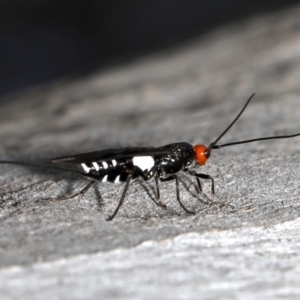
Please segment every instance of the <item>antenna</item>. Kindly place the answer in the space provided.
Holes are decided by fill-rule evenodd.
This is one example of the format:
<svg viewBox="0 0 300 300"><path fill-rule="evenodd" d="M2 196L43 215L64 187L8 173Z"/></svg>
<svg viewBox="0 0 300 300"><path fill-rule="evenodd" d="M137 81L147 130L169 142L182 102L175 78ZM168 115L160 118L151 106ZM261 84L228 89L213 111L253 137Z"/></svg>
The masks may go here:
<svg viewBox="0 0 300 300"><path fill-rule="evenodd" d="M255 94L254 92L247 101L246 103L240 112L237 116L225 130L214 142L210 144L209 148L212 149L218 149L224 147L241 144L244 144L258 141L275 139L279 139L292 138L298 136L300 136L300 132L292 135L287 135L273 136L267 137L257 138L241 141L234 142L217 145L217 143L228 131L236 122L242 114L254 96Z"/></svg>
<svg viewBox="0 0 300 300"><path fill-rule="evenodd" d="M222 133L215 141L210 144L209 148L214 149L219 149L214 147L217 143L229 130L236 122L242 114L254 96L255 94L254 92L247 101L246 103L240 112L236 117L231 123Z"/></svg>

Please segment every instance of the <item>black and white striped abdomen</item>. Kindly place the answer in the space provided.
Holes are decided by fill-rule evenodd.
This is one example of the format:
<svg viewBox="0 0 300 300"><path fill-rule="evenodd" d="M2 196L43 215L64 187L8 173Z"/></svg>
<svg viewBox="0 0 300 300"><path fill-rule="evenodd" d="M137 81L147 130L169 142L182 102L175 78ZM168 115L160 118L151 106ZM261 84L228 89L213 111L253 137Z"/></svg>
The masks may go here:
<svg viewBox="0 0 300 300"><path fill-rule="evenodd" d="M81 167L85 174L87 174L92 177L100 181L105 182L112 182L114 183L125 182L131 170L133 170L135 166L139 168L146 174L151 170L155 164L153 157L149 156L138 156L131 159L121 160L114 160L104 161L85 163L81 163ZM133 179L138 177L138 174L134 173L133 175Z"/></svg>

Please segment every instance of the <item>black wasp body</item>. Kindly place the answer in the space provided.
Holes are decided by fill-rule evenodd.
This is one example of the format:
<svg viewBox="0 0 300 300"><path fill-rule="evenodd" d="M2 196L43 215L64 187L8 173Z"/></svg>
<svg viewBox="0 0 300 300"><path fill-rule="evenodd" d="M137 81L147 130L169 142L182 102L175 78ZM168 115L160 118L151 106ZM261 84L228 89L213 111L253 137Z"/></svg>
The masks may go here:
<svg viewBox="0 0 300 300"><path fill-rule="evenodd" d="M176 180L177 200L185 211L191 213L182 203L180 199L178 179L176 173L182 170L199 178L212 179L209 175L203 174L198 174L189 170L189 166L194 163L197 157L197 153L194 146L185 142L166 145L162 147L137 147L113 149L105 150L71 156L52 159L53 163L76 164L80 168L84 175L97 181L117 183L122 182L126 182L125 188L117 209L109 219L113 218L122 204L130 182L135 179L140 178L146 181L154 177L156 182L157 202L158 205L165 208L160 199L158 180L163 181ZM92 181L82 192L86 192L96 181ZM203 190L200 183L198 179L199 190Z"/></svg>
<svg viewBox="0 0 300 300"><path fill-rule="evenodd" d="M159 181L175 181L176 187L176 199L184 210L189 213L194 213L185 208L180 199L179 186L177 175L178 171L183 171L196 178L199 190L202 191L200 179L206 179L211 180L211 192L215 194L214 185L214 180L210 175L198 173L190 167L204 165L210 156L212 150L218 149L229 146L248 143L265 140L290 138L295 137L300 135L300 133L290 135L276 136L257 138L218 145L218 142L228 131L232 127L242 114L253 97L254 93L248 100L240 112L227 128L221 134L217 139L208 146L202 145L194 145L184 142L171 144L161 147L140 147L113 149L106 150L52 159L52 163L75 164L82 170L79 172L74 172L92 180L83 190L65 199L69 199L83 194L98 181L103 182L111 182L115 183L122 182L126 182L118 205L114 212L107 220L112 220L115 216L123 203L130 184L134 180L140 178L146 181L152 178L155 178L157 205L163 208L167 207L160 201ZM0 161L0 164L11 164L46 168L46 166L23 162L9 161ZM58 171L72 171L68 170L53 168ZM53 169L52 167L47 167Z"/></svg>
<svg viewBox="0 0 300 300"><path fill-rule="evenodd" d="M132 180L140 177L146 180L150 180L154 175L161 179L165 178L180 171L180 170L185 169L193 163L195 159L195 153L192 145L188 143L183 142L181 143L176 143L157 148L151 147L134 147L114 149L99 151L67 157L56 158L51 161L55 163L68 163L77 164L83 172L98 181L115 183L126 182L129 174L132 173Z"/></svg>

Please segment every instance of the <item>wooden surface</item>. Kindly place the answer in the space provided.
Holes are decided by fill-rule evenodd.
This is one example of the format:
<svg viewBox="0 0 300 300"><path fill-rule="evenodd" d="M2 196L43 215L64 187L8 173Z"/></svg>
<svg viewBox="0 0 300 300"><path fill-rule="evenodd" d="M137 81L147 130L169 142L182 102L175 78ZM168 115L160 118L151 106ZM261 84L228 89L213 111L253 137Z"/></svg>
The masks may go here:
<svg viewBox="0 0 300 300"><path fill-rule="evenodd" d="M207 204L203 195L197 195L193 180L182 175L180 182L180 194L185 205L196 212L196 216L189 216L177 205L174 182L161 183L162 201L168 205L167 210L162 210L153 203L154 195L153 182L132 185L124 204L114 221L106 222L106 218L115 209L123 185L100 184L85 195L69 201L52 201L81 189L89 181L73 174L5 165L0 168L1 197L0 202L0 299L146 299L284 299L299 299L300 233L300 183L300 137L289 140L271 141L225 148L214 151L207 165L198 170L215 177L217 198L210 196L210 183L204 183L205 191L217 204ZM226 142L265 136L300 132L300 24L298 7L279 13L259 16L218 30L175 49L147 57L73 81L65 81L13 96L2 102L0 113L0 159L46 162L53 157L118 147L135 146L157 146L180 141L209 144L225 129L253 92L258 93L241 119L221 141ZM235 207L221 205L225 202Z"/></svg>

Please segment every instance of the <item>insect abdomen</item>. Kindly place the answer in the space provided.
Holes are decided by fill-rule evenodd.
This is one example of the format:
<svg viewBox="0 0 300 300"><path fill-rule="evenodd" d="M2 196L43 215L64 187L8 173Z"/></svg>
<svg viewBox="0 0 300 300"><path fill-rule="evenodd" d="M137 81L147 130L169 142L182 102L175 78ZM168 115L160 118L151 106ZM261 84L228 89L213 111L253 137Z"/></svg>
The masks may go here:
<svg viewBox="0 0 300 300"><path fill-rule="evenodd" d="M85 163L81 163L81 167L85 174L87 174L92 177L103 182L113 182L111 183L125 182L127 178L130 171L135 167L137 167L145 173L151 170L155 163L154 159L150 156L141 156L137 157L133 157L132 159L122 160L115 160ZM132 177L133 179L139 176L135 172Z"/></svg>
<svg viewBox="0 0 300 300"><path fill-rule="evenodd" d="M116 160L112 160L110 161L105 161L86 163L81 163L81 167L85 174L87 174L92 177L93 177L103 182L111 182L115 183L122 182L126 181L128 175L128 171L126 171L126 167L125 169L126 163L117 162Z"/></svg>

